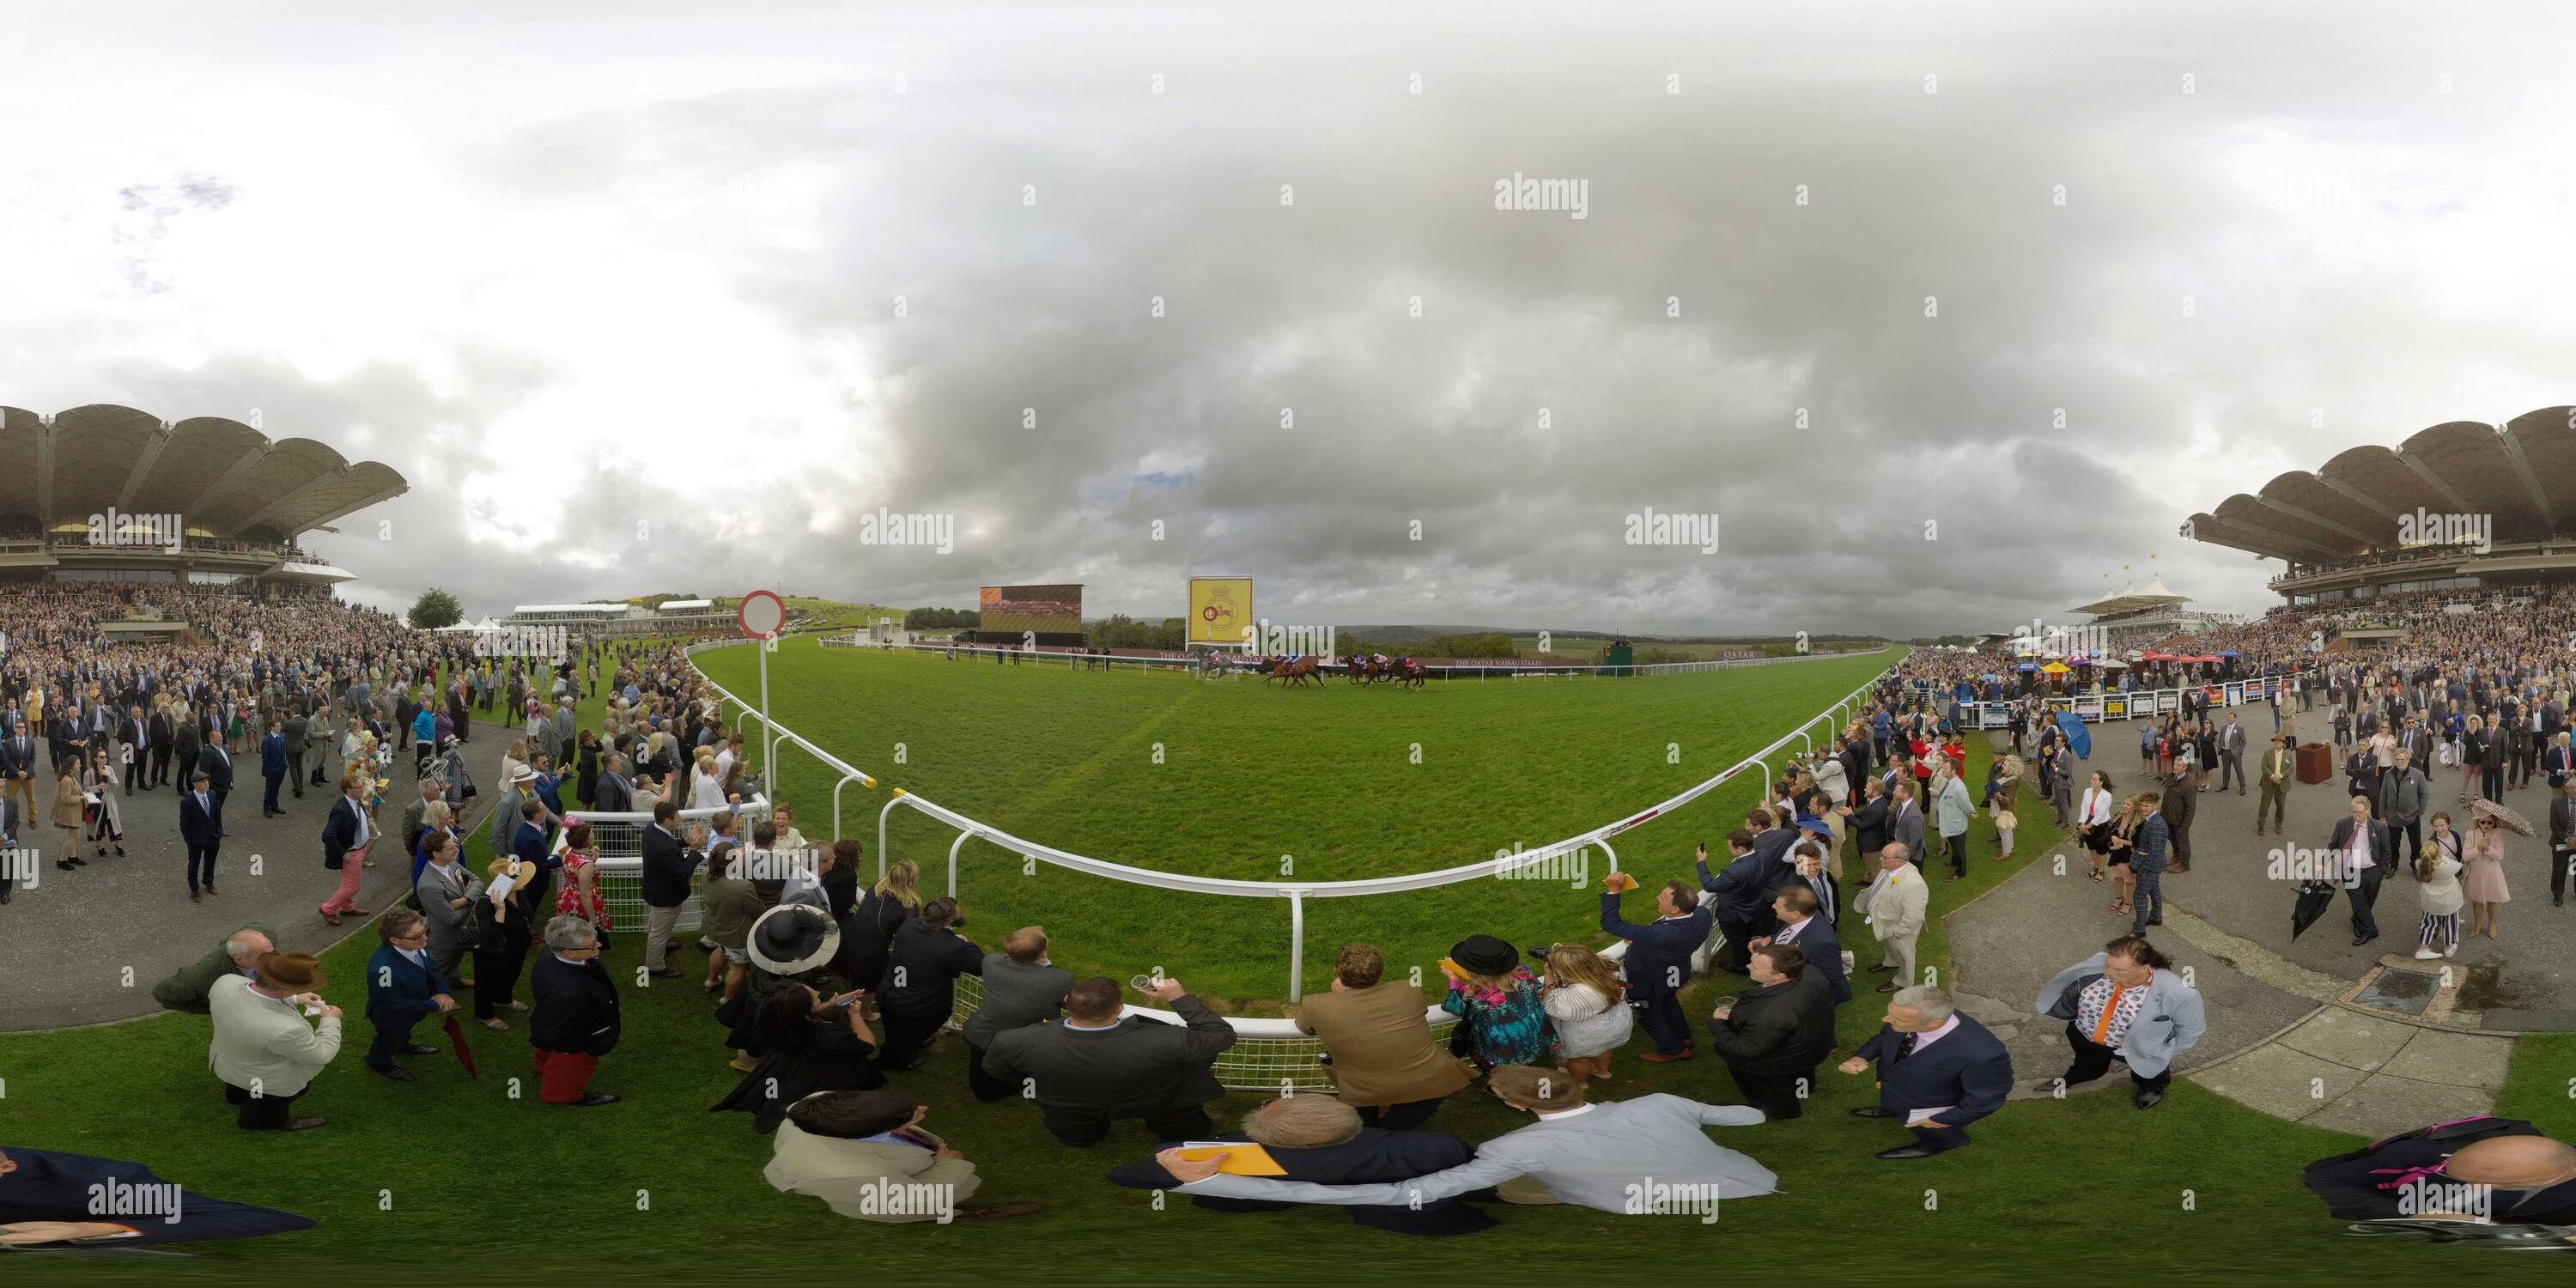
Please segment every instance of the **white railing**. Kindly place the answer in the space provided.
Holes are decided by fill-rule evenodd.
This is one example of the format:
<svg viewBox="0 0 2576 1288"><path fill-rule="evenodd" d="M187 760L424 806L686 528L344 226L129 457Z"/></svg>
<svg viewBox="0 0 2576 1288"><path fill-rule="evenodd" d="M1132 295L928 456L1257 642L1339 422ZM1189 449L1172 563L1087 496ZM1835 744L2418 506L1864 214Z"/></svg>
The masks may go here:
<svg viewBox="0 0 2576 1288"><path fill-rule="evenodd" d="M552 849L559 856L567 847L568 825L572 820L591 823L594 843L600 851L597 863L598 887L614 933L641 932L646 926L641 884L641 831L654 820L651 812L615 812L576 810L565 815L567 827L557 829ZM683 828L691 820L705 821L730 810L744 820L742 834L744 846L749 847L749 823L769 816L769 798L756 794L751 800L720 808L681 809L678 821ZM700 902L695 892L684 902L678 929L694 931L700 927Z"/></svg>
<svg viewBox="0 0 2576 1288"><path fill-rule="evenodd" d="M824 647L927 653L973 661L989 660L996 665L1034 665L1075 670L1131 669L1173 674L1196 674L1204 668L1206 653L1159 653L1147 656L1086 654L1076 650L917 643L893 644L850 636L828 636L818 642ZM1616 677L1696 673L1777 664L1885 654L1894 644L1871 650L1617 666L1511 659L1425 664L1422 668L1431 679L1512 679L1604 675ZM1219 650L1223 677L1259 678L1263 675L1257 659L1233 650ZM1320 667L1320 677L1349 684L1347 664L1329 663Z"/></svg>
<svg viewBox="0 0 2576 1288"><path fill-rule="evenodd" d="M1894 668L1893 664L1843 698L1753 755L1659 803L1540 848L1427 873L1334 882L1261 882L1163 872L1075 854L998 829L898 787L879 812L877 856L881 879L889 859L888 820L896 807L907 807L957 830L948 853L948 894L957 894L959 853L967 840L975 838L1052 865L1132 884L1224 896L1286 899L1290 905L1290 953L1287 1001L1301 1000L1305 900L1389 894L1501 876L1545 861L1550 856L1601 848L1615 873L1618 859L1609 839L1686 805L1753 768L1769 779L1768 761L1795 741L1811 753L1815 744L1809 731L1820 722L1834 721L1829 737L1848 713L1865 706L1869 692ZM691 663L721 698L763 723L764 739L799 746L844 775L840 787L857 780L874 786L874 780L761 713ZM1246 1038L1294 1040L1301 1036L1289 1020L1229 1019ZM746 639L693 645L686 652L692 657L702 649L754 643ZM1145 1015L1177 1022L1177 1015L1143 1008L1129 1008ZM835 790L833 837L840 835L839 788ZM1614 945L1605 955L1618 956L1625 945ZM780 782L769 759L772 788ZM1437 1022L1448 1018L1436 1009L1430 1015Z"/></svg>

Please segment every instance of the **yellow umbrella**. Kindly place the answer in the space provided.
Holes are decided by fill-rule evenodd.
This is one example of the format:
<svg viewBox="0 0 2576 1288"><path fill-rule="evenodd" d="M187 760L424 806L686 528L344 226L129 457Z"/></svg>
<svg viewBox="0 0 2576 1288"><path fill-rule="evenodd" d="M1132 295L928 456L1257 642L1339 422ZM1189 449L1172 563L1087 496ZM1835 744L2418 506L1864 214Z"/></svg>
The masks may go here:
<svg viewBox="0 0 2576 1288"><path fill-rule="evenodd" d="M2062 662L2052 662L2040 668L2043 673L2060 674L2070 673L2071 668Z"/></svg>

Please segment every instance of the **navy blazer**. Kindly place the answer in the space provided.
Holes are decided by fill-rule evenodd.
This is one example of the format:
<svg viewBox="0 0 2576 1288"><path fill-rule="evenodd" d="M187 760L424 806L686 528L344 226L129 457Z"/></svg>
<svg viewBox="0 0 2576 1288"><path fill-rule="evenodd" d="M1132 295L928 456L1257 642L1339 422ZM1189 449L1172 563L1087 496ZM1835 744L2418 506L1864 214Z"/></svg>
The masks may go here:
<svg viewBox="0 0 2576 1288"><path fill-rule="evenodd" d="M512 854L526 864L533 865L533 872L525 882L532 917L540 922L554 915L554 907L550 899L554 872L562 867L562 857L551 852L546 831L522 818L514 838Z"/></svg>
<svg viewBox="0 0 2576 1288"><path fill-rule="evenodd" d="M233 770L230 755L219 746L210 744L201 749L198 768L210 776L210 791L228 793L233 787Z"/></svg>
<svg viewBox="0 0 2576 1288"><path fill-rule="evenodd" d="M1806 955L1809 970L1815 971L1825 980L1836 1003L1850 1002L1853 995L1841 961L1841 952L1834 928L1820 912L1806 921L1794 944ZM1935 1046L1945 1045L1949 1039Z"/></svg>
<svg viewBox="0 0 2576 1288"><path fill-rule="evenodd" d="M436 995L450 992L449 983L434 961L417 966L390 944L382 944L371 957L366 970L366 1016L380 1027L407 1027L422 1016L437 1013Z"/></svg>
<svg viewBox="0 0 2576 1288"><path fill-rule="evenodd" d="M287 763L285 742L281 733L271 733L264 737L260 744L263 776L278 776L286 773Z"/></svg>
<svg viewBox="0 0 2576 1288"><path fill-rule="evenodd" d="M1 1149L16 1169L0 1178L0 1223L48 1221L82 1223L98 1220L90 1206L92 1187L122 1184L149 1195L164 1192L150 1188L168 1184L140 1163L10 1146ZM253 1237L309 1228L316 1223L301 1216L213 1198L190 1188L181 1191L176 1221L160 1215L137 1215L119 1221L137 1231L134 1237L59 1245L29 1245L35 1247L113 1247Z"/></svg>
<svg viewBox="0 0 2576 1288"><path fill-rule="evenodd" d="M180 829L184 842L191 847L214 847L221 839L221 824L220 805L210 790L206 797L206 807L200 810L195 793L183 794L180 803Z"/></svg>
<svg viewBox="0 0 2576 1288"><path fill-rule="evenodd" d="M1354 1139L1331 1146L1269 1148L1267 1152L1285 1173L1276 1179L1323 1184L1371 1184L1404 1181L1471 1162L1475 1152L1456 1137L1440 1131L1393 1131L1367 1126ZM1497 1224L1494 1219L1473 1206L1451 1197L1416 1208L1361 1206L1345 1207L1353 1223L1399 1233L1430 1235L1473 1233ZM1129 1189L1177 1190L1178 1182L1151 1158L1111 1170L1110 1182ZM1266 1212L1300 1206L1290 1203L1193 1195L1195 1206L1219 1211ZM1234 1134L1209 1138L1227 1143L1248 1142L1249 1136ZM1185 1142L1166 1142L1161 1148L1175 1147Z"/></svg>
<svg viewBox="0 0 2576 1288"><path fill-rule="evenodd" d="M1758 924L1766 913L1771 896L1764 880L1772 863L1758 848L1730 861L1714 876L1705 860L1699 861L1697 867L1702 890L1718 896L1727 914L1722 920L1734 925Z"/></svg>
<svg viewBox="0 0 2576 1288"><path fill-rule="evenodd" d="M1651 1000L1680 992L1691 979L1693 954L1709 940L1713 913L1704 903L1685 916L1641 925L1621 920L1618 893L1603 891L1600 929L1631 941L1624 965L1632 999Z"/></svg>
<svg viewBox="0 0 2576 1288"><path fill-rule="evenodd" d="M1898 1062L1894 1057L1905 1036L1884 1025L1855 1055L1876 1062L1882 1107L1900 1112L1948 1106L1937 1118L1948 1127L1961 1127L1989 1115L2002 1106L2014 1083L2009 1050L1984 1025L1964 1014L1957 1014L1958 1027L1927 1050Z"/></svg>
<svg viewBox="0 0 2576 1288"><path fill-rule="evenodd" d="M356 844L363 808L343 793L335 803L326 817L326 824L321 837L325 853L325 867L329 870L339 870L348 851ZM371 847L376 839L371 833L368 839Z"/></svg>

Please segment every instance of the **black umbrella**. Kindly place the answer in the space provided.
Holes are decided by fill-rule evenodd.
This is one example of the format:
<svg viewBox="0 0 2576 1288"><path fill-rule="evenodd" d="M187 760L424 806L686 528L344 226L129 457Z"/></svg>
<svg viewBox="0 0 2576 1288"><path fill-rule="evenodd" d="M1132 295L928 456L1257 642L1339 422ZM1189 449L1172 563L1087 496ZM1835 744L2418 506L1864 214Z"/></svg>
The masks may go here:
<svg viewBox="0 0 2576 1288"><path fill-rule="evenodd" d="M2294 906L2291 921L2293 941L2318 920L2332 904L2336 887L2331 881L2309 880L2301 883Z"/></svg>

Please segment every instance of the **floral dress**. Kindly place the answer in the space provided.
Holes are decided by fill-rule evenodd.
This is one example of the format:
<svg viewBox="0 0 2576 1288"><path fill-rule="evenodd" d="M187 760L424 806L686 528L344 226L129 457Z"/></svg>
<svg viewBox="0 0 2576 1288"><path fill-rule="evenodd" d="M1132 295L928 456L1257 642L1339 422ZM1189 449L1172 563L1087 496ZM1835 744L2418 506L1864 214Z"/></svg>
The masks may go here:
<svg viewBox="0 0 2576 1288"><path fill-rule="evenodd" d="M597 873L593 872L594 892L587 894L582 890L581 874L596 868L596 855L567 850L562 869L562 882L557 895L556 914L583 917L591 921L598 931L605 933L612 929L611 919L605 908L603 896L595 891Z"/></svg>
<svg viewBox="0 0 2576 1288"><path fill-rule="evenodd" d="M1556 1046L1552 1027L1544 1010L1540 984L1527 966L1516 966L1503 990L1485 989L1452 975L1442 1009L1460 1018L1470 1057L1486 1071L1502 1065L1534 1063Z"/></svg>

